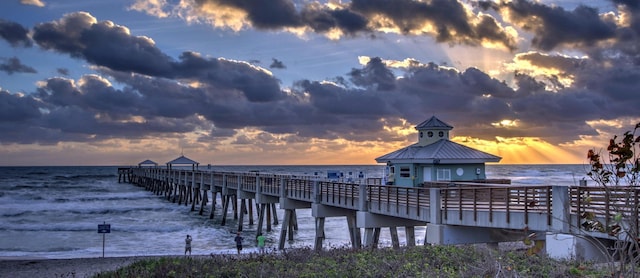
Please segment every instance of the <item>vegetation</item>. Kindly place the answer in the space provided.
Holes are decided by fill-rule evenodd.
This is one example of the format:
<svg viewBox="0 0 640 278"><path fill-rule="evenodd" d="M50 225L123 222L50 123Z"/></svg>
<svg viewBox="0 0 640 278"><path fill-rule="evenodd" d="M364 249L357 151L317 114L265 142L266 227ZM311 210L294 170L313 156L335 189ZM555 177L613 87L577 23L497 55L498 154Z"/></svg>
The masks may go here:
<svg viewBox="0 0 640 278"><path fill-rule="evenodd" d="M611 254L607 254L610 260L613 269L617 268L617 275L621 276L625 273L636 273L640 262L640 245L639 216L640 203L638 199L640 192L640 144L640 135L636 136L640 128L639 122L632 131L627 131L620 139L616 136L610 140L607 150L607 156L603 157L600 151L589 150L587 154L590 165L590 170L587 174L605 193L606 198L604 203L596 201L589 195L583 196L582 202L590 206L595 211L582 214L583 228L588 231L604 232L616 238ZM608 202L610 195L616 202ZM605 215L599 218L595 215Z"/></svg>
<svg viewBox="0 0 640 278"><path fill-rule="evenodd" d="M211 257L168 257L141 261L116 271L99 274L95 277L281 277L603 277L611 275L591 264L569 261L557 261L544 256L530 256L523 250L506 252L487 248L482 245L474 246L425 246L397 249L388 249L358 250L341 248L318 252L308 249L297 249L263 255L254 254L240 255L218 255Z"/></svg>
<svg viewBox="0 0 640 278"><path fill-rule="evenodd" d="M600 186L617 186L619 185L640 186L640 134L636 138L636 133L640 127L640 123L637 123L633 131L626 131L619 142L617 136L611 139L607 148L608 156L608 164L602 157L601 152L594 150L589 150L587 156L590 162L591 170L586 174Z"/></svg>

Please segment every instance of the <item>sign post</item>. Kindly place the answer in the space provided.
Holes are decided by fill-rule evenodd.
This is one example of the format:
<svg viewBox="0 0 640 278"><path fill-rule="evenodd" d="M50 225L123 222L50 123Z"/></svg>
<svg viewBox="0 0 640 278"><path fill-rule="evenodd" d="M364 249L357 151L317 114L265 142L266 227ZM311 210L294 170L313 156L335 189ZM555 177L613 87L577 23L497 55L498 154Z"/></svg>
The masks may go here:
<svg viewBox="0 0 640 278"><path fill-rule="evenodd" d="M110 233L110 224L106 224L106 222L103 222L103 224L98 224L98 233L102 234L103 237L102 256L104 259L105 241L105 235L106 233Z"/></svg>

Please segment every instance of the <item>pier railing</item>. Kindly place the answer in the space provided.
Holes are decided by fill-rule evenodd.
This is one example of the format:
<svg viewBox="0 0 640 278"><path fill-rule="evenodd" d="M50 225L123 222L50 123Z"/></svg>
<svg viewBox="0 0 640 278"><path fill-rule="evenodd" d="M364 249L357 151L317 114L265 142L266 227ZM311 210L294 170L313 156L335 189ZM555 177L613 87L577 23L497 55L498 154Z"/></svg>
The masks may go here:
<svg viewBox="0 0 640 278"><path fill-rule="evenodd" d="M440 183L425 183L425 187L405 187L376 184L360 184L318 180L311 178L249 172L245 173L177 170L154 168L130 168L129 170L117 169L120 174L127 175L131 182L141 184L142 179L152 180L169 187L173 185L189 186L195 189L205 189L223 188L296 200L311 203L315 203L354 210L366 210L371 213L444 224L512 228L529 228L544 230L569 231L558 222L571 222L572 229L581 229L609 234L616 225L621 225L621 218L630 229L639 230L638 220L640 216L640 188L632 187L604 187L526 186L516 186L501 184L479 184L450 182ZM600 226L588 226L584 223L594 223Z"/></svg>
<svg viewBox="0 0 640 278"><path fill-rule="evenodd" d="M577 215L575 225L583 229L607 233L614 235L616 234L616 227L621 226L624 219L628 228L636 233L640 231L639 221L640 217L640 188L636 187L619 186L613 187L573 187L570 192L571 204L571 213Z"/></svg>
<svg viewBox="0 0 640 278"><path fill-rule="evenodd" d="M495 212L505 213L506 222L510 223L512 213L523 213L524 219L524 224L529 224L529 217L530 213L543 213L547 215L547 225L551 225L552 215L552 186L514 186L486 187L482 186L470 187L457 186L453 187L441 188L441 194L444 220L448 219L448 210L471 210L475 222L478 218L478 212L488 212L489 221L493 222L493 217ZM463 220L463 214L458 214L459 220Z"/></svg>
<svg viewBox="0 0 640 278"><path fill-rule="evenodd" d="M404 213L407 215L414 214L420 218L422 215L421 208L428 208L430 204L429 203L430 193L429 189L421 188L406 187L379 185L368 185L368 194L367 201L369 205L369 211L379 213L390 213L397 214Z"/></svg>

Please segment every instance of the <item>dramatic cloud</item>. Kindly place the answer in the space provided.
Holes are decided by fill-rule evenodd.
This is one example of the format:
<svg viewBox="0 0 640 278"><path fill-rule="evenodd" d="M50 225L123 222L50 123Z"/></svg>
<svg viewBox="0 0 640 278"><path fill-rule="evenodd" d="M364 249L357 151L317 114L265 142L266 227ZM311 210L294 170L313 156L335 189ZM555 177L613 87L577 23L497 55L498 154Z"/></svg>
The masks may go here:
<svg viewBox="0 0 640 278"><path fill-rule="evenodd" d="M532 2L525 0L517 0L513 1L506 1L499 4L494 4L494 8L501 11L512 22L527 31L533 32L534 36L531 41L532 45L542 50L551 50L562 45L578 45L591 46L601 41L606 40L615 36L616 28L615 22L600 17L596 9L582 5L579 6L572 11L566 11L564 8L555 6L551 7L540 3ZM486 2L482 5L491 6L490 2Z"/></svg>
<svg viewBox="0 0 640 278"><path fill-rule="evenodd" d="M103 143L108 140L119 139L137 142L162 138L188 143L210 150L238 147L251 150L281 149L285 144L298 144L320 149L353 144L364 150L375 142L406 143L414 125L433 114L455 126L455 136L488 142L529 138L557 145L567 145L604 132L603 123L630 121L638 118L640 83L640 8L634 1L614 0L620 10L601 14L596 8L580 5L570 10L533 1L478 2L476 6L452 0L410 1L361 0L323 3L297 2L287 0L271 1L183 0L178 3L160 0L137 0L130 9L138 11L153 8L149 13L161 18L179 15L187 21L205 21L218 28L254 32L267 30L269 34L285 31L289 39L298 40L315 32L336 39L370 41L358 37L388 40L394 53L401 40L426 37L454 48L441 50L451 56L446 64L404 56L395 61L368 53L378 51L375 47L359 49L339 46L353 53L354 62L362 62L358 67L332 68L325 80L309 78L304 71L296 73L296 81L285 84L270 69L279 75L306 62L293 57L272 55L251 58L285 57L288 64L273 58L268 68L257 66L258 61L243 61L236 57L191 51L186 46L165 52L167 42L132 34L128 27L106 20L102 21L87 12L72 12L52 21L39 23L29 30L16 23L0 20L0 36L18 51L35 42L39 51L73 59L89 72L74 76L80 69L57 64L47 70L58 77L44 76L33 90L17 93L0 90L0 143L53 145L68 142ZM0 60L1 74L32 73L43 74L47 71L31 67L34 61L16 57ZM457 57L477 54L458 53L485 46L485 56L471 58L493 62L499 66L491 70L477 66L455 67ZM206 46L214 50L225 46L216 42ZM423 40L416 40L415 47L421 49ZM245 42L242 33L233 38ZM329 64L332 56L320 57ZM324 42L338 43L316 35ZM144 29L134 29L139 34L145 34ZM531 45L534 49L518 50Z"/></svg>
<svg viewBox="0 0 640 278"><path fill-rule="evenodd" d="M17 23L4 20L0 18L0 37L1 37L8 42L13 46L21 46L28 47L32 45L32 43L28 36L29 30Z"/></svg>
<svg viewBox="0 0 640 278"><path fill-rule="evenodd" d="M440 42L474 45L497 46L512 50L516 49L516 39L513 34L506 30L491 15L475 13L456 0L436 0L427 2L408 0L389 1L383 0L356 0L342 4L333 2L322 4L316 2L305 4L295 4L292 0L265 1L196 0L183 0L174 7L165 1L151 0L139 0L130 8L160 17L165 17L171 12L191 22L206 22L218 28L229 28L236 31L251 27L262 30L287 30L297 33L309 31L325 35L335 40L343 36L372 35L376 32L393 32L401 34L424 35L433 35Z"/></svg>

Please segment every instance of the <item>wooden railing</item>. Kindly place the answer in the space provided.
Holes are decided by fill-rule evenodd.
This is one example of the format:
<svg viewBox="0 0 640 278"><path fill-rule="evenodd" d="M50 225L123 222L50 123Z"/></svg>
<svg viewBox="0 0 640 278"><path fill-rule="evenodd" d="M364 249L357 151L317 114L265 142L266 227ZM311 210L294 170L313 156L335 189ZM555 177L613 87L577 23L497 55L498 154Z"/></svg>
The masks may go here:
<svg viewBox="0 0 640 278"><path fill-rule="evenodd" d="M320 186L320 193L321 199L323 203L328 203L336 206L357 209L358 202L359 188L359 184L345 183L331 182L319 181L317 186Z"/></svg>
<svg viewBox="0 0 640 278"><path fill-rule="evenodd" d="M518 217L524 217L525 225L529 223L529 216L535 214L538 219L546 215L547 226L551 227L554 214L553 210L554 202L552 196L557 193L561 200L556 200L559 204L563 202L567 205L558 205L563 211L568 207L576 222L571 224L581 229L587 229L583 226L586 221L594 221L601 224L603 228L600 232L607 232L623 219L631 229L640 230L640 187L606 187L516 186L500 184L476 184L453 182L433 182L425 183L426 187L406 187L371 184L362 185L351 183L320 181L304 177L251 173L217 172L131 168L130 172L133 177L142 177L178 183L195 181L195 184L206 184L235 189L288 198L308 202L320 202L324 204L358 210L364 204L371 212L399 216L419 215L430 210L431 189L438 191L442 219L447 220L452 213L459 220L477 221L480 213L488 214L489 222L494 221L494 214L506 215L506 222L510 223L513 214L518 213ZM119 173L126 173L125 169L118 169ZM463 217L472 217L472 219L463 219Z"/></svg>
<svg viewBox="0 0 640 278"><path fill-rule="evenodd" d="M313 185L314 181L310 180L302 179L288 179L286 182L286 188L285 197L293 199L313 202Z"/></svg>
<svg viewBox="0 0 640 278"><path fill-rule="evenodd" d="M636 187L619 186L613 187L584 187L573 187L570 192L571 204L571 212L578 216L576 226L582 228L596 230L604 232L612 233L612 227L619 224L621 220L629 221L632 223L627 223L631 229L637 233L640 231L638 221L640 217L640 188ZM589 227L583 226L584 221L593 221L602 225L601 227Z"/></svg>
<svg viewBox="0 0 640 278"><path fill-rule="evenodd" d="M440 188L444 220L448 217L448 210L473 210L474 221L477 220L478 211L485 211L489 213L489 222L493 221L493 214L498 211L506 213L506 220L509 224L511 212L524 213L525 221L526 225L528 222L528 215L530 212L545 213L548 215L547 223L551 226L552 216L552 186L546 186L518 187L510 186L506 187L502 186L498 187L468 187L456 186ZM458 217L462 220L463 214L459 212Z"/></svg>
<svg viewBox="0 0 640 278"><path fill-rule="evenodd" d="M421 208L429 207L429 190L424 188L414 188L395 186L373 185L368 185L367 195L367 199L370 209L383 212L389 212L400 213L400 206L404 207L404 212L408 215L414 208L417 216L420 216L420 212Z"/></svg>

